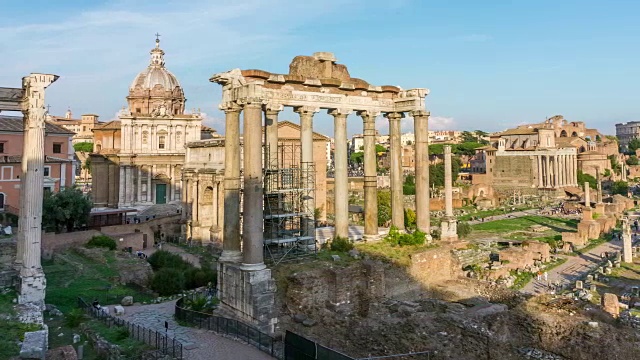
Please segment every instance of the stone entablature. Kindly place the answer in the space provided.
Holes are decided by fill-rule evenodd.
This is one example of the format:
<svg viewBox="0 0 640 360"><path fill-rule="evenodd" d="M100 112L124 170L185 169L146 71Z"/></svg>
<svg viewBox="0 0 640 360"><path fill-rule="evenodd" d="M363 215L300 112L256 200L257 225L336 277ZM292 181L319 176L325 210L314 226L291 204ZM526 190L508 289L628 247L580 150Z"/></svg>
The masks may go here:
<svg viewBox="0 0 640 360"><path fill-rule="evenodd" d="M158 117L121 115L120 118L122 135L120 153L124 155L133 153L140 155L171 154L184 154L188 142L200 140L202 117L198 114L189 115Z"/></svg>

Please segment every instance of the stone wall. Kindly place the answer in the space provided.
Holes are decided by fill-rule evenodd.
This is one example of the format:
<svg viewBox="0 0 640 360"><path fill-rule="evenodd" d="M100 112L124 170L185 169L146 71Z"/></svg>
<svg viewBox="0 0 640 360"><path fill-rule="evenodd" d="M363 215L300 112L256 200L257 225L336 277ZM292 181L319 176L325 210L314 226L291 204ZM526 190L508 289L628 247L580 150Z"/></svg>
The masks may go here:
<svg viewBox="0 0 640 360"><path fill-rule="evenodd" d="M51 259L54 253L59 252L63 252L69 248L78 247L86 244L91 237L102 234L96 230L88 230L86 231L81 231L66 233L62 233L58 234L54 233L43 233L42 238L42 258L47 259Z"/></svg>
<svg viewBox="0 0 640 360"><path fill-rule="evenodd" d="M409 268L409 274L416 280L422 284L432 284L452 279L462 275L462 269L461 265L453 255L450 247L441 247L430 249L420 253L411 255L411 264Z"/></svg>

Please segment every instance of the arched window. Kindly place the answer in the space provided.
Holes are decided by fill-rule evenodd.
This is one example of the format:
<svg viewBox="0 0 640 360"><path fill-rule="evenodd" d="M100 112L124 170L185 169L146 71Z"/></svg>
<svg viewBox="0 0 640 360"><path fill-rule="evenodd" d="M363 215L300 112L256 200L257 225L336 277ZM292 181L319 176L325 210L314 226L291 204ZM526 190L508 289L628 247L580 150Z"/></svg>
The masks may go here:
<svg viewBox="0 0 640 360"><path fill-rule="evenodd" d="M575 132L572 132L571 137L578 137L578 136L577 132L573 131Z"/></svg>
<svg viewBox="0 0 640 360"><path fill-rule="evenodd" d="M158 148L161 149L165 149L166 147L166 140L167 134L166 130L162 130L158 132Z"/></svg>
<svg viewBox="0 0 640 360"><path fill-rule="evenodd" d="M567 137L567 132L564 130L562 130L560 134L560 137Z"/></svg>

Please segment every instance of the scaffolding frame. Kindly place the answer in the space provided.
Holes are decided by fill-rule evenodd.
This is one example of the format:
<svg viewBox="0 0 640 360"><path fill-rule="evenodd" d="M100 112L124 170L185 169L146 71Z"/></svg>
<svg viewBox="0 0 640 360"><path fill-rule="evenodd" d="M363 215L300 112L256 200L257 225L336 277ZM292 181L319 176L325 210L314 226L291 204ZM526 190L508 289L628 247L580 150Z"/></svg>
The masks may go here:
<svg viewBox="0 0 640 360"><path fill-rule="evenodd" d="M310 200L315 198L315 166L313 162L309 163L300 162L300 155L301 145L297 143L282 143L278 145L277 158L270 158L269 144L264 146L265 165L263 169L264 191L264 255L265 261L276 265L284 261L289 261L317 254L315 231L314 209Z"/></svg>

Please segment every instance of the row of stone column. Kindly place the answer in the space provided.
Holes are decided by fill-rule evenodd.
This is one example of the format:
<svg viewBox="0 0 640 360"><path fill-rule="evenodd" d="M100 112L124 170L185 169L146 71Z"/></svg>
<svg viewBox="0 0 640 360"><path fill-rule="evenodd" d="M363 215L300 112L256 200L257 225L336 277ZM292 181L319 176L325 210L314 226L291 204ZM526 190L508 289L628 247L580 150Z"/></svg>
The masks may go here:
<svg viewBox="0 0 640 360"><path fill-rule="evenodd" d="M577 159L576 155L566 154L561 154L557 155L537 155L538 181L538 188L556 188L570 186L577 186Z"/></svg>
<svg viewBox="0 0 640 360"><path fill-rule="evenodd" d="M264 268L262 248L263 244L263 225L262 141L261 134L263 110L265 114L265 142L271 159L277 159L277 132L278 114L283 109L282 105L262 105L262 101L250 99L239 103L227 103L223 109L225 113L225 219L222 261L242 261L244 269L255 270ZM328 113L334 117L335 157L334 195L335 237L348 237L348 189L346 120L352 109L329 109ZM416 202L417 224L418 230L429 233L429 204L428 111L412 111L416 136L415 143ZM375 120L378 113L367 111L357 111L364 123L365 197L365 236L376 237L378 233L377 182L375 143ZM405 114L398 112L384 114L389 119L391 144L391 178L392 224L400 229L404 228L403 174L401 160L400 122ZM306 106L293 108L300 117L301 137L301 167L313 166L313 116L319 109ZM239 115L244 110L243 152L244 170L242 253L240 245L240 140ZM313 197L305 200L305 207L312 216L315 205ZM264 167L277 166L277 161L273 161Z"/></svg>

